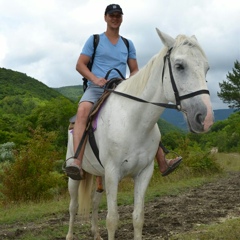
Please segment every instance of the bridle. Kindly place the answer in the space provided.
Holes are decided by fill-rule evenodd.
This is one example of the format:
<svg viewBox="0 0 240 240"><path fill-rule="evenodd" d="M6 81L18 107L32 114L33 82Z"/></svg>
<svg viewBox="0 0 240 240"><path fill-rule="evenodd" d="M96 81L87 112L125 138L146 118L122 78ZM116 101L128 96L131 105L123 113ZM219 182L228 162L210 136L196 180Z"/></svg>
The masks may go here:
<svg viewBox="0 0 240 240"><path fill-rule="evenodd" d="M168 65L170 78L176 101L176 104L170 104L175 106L173 107L177 109L180 111L181 111L181 100L182 100L193 97L197 95L204 94L208 94L210 95L209 91L205 89L196 91L182 96L179 96L179 93L174 79L171 65L170 56L172 49L173 48L170 48L164 57L164 61L162 75L162 82L163 82L165 70L166 61L167 59Z"/></svg>
<svg viewBox="0 0 240 240"><path fill-rule="evenodd" d="M104 89L111 92L136 101L140 102L149 103L158 106L166 108L177 109L178 111L182 111L181 105L181 101L185 99L193 97L197 95L204 94L208 94L210 95L209 91L205 89L196 91L182 96L179 96L179 94L174 78L171 65L170 56L172 49L173 48L170 48L164 57L164 61L162 73L162 82L163 82L165 70L166 60L168 63L169 73L171 81L172 86L174 93L176 101L176 104L161 103L151 102L147 101L137 97L120 92L113 90L115 89L110 89L106 88ZM107 77L109 74L110 73L107 73Z"/></svg>

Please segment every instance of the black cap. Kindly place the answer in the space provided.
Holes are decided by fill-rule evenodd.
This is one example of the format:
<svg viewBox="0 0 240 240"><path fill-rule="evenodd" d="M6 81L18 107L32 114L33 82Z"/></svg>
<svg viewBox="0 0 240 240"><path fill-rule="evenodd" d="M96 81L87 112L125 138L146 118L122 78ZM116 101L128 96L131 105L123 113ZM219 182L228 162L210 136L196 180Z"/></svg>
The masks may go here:
<svg viewBox="0 0 240 240"><path fill-rule="evenodd" d="M118 4L111 4L107 6L105 11L105 15L108 14L110 14L114 12L118 12L122 14L123 14L122 9Z"/></svg>

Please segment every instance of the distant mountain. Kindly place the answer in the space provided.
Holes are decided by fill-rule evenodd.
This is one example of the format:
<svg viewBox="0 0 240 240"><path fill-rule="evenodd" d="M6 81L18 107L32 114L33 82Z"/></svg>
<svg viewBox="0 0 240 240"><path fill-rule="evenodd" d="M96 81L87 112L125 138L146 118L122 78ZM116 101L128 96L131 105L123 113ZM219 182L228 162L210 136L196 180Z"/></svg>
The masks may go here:
<svg viewBox="0 0 240 240"><path fill-rule="evenodd" d="M77 85L73 86L67 86L56 88L52 88L57 91L66 97L75 102L80 100L80 97L83 93L83 86L81 85Z"/></svg>
<svg viewBox="0 0 240 240"><path fill-rule="evenodd" d="M162 115L161 114L161 118L179 128L185 131L188 131L188 127L185 119L182 113L176 110L169 109L165 109ZM214 113L215 122L221 120L227 119L231 113L232 114L234 111L234 109L217 109L219 110L214 110L213 109Z"/></svg>
<svg viewBox="0 0 240 240"><path fill-rule="evenodd" d="M230 116L228 115L231 115L234 111L234 109L217 109L219 110L214 110L214 113L215 121L224 120Z"/></svg>

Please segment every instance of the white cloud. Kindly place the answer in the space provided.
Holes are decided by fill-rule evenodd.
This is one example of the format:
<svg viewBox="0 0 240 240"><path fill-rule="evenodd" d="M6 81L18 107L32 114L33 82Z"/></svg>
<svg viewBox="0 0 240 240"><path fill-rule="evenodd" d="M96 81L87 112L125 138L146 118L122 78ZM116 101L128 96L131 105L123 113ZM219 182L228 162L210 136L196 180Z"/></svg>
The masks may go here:
<svg viewBox="0 0 240 240"><path fill-rule="evenodd" d="M81 77L75 70L76 62L85 41L91 34L105 31L104 12L106 6L112 2L105 0L73 0L69 1L63 0L0 0L0 66L22 72L41 81L50 87L56 87L81 84ZM124 19L121 29L121 34L133 41L137 50L138 61L141 68L156 53L162 48L162 44L157 35L155 29L156 27L175 38L178 34L195 35L207 55L211 69L207 76L210 91L214 109L226 107L217 96L219 89L219 83L226 79L226 74L232 70L235 61L240 59L240 32L239 28L240 16L240 4L234 0L170 0L166 1L160 0L138 1L137 4L133 1L119 0L118 2L123 9Z"/></svg>

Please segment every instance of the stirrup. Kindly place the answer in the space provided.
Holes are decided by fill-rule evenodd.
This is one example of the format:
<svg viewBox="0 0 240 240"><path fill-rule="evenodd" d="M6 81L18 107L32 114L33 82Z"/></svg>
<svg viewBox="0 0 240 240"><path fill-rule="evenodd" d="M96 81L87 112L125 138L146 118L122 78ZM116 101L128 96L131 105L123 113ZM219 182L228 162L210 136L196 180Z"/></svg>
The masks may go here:
<svg viewBox="0 0 240 240"><path fill-rule="evenodd" d="M166 148L164 146L160 140L159 147L162 148L164 153L167 154L171 152Z"/></svg>

